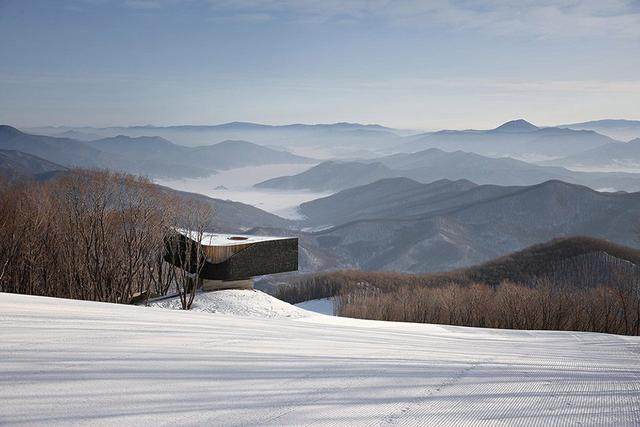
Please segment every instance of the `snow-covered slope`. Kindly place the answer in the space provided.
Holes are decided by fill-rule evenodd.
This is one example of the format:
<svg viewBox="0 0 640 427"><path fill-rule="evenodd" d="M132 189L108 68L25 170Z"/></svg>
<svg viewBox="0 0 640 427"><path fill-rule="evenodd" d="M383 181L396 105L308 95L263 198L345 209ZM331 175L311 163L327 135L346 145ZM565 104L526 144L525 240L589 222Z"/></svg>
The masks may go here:
<svg viewBox="0 0 640 427"><path fill-rule="evenodd" d="M323 299L318 299L306 301L296 304L295 306L308 311L328 315L334 315L334 298L321 298Z"/></svg>
<svg viewBox="0 0 640 427"><path fill-rule="evenodd" d="M640 340L636 338L586 333L493 330L357 320L318 315L296 318L261 318L0 294L0 425L34 424L151 425L296 425L305 424L358 425L402 424L407 425L636 425L640 424Z"/></svg>
<svg viewBox="0 0 640 427"><path fill-rule="evenodd" d="M224 290L213 292L198 293L190 310L201 312L214 313L229 315L246 316L266 318L284 317L293 318L307 317L314 314L302 309L277 299L261 291L253 290L233 289L235 290ZM179 297L153 302L150 306L157 307L175 309L181 309L181 303Z"/></svg>

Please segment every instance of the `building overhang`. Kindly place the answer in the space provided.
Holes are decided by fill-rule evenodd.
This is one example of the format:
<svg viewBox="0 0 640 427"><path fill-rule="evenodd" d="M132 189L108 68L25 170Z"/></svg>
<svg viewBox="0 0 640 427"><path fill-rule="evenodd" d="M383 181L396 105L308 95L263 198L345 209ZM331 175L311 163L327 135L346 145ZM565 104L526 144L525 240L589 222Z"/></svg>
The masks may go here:
<svg viewBox="0 0 640 427"><path fill-rule="evenodd" d="M200 270L199 277L208 280L219 280L228 281L245 280L257 276L286 272L297 271L298 267L298 237L282 237L232 234L206 233L199 235L193 232L178 230L168 239L178 239L181 247L196 247L195 241L200 240L200 251L205 260L204 264ZM165 257L167 261L177 265L176 257Z"/></svg>

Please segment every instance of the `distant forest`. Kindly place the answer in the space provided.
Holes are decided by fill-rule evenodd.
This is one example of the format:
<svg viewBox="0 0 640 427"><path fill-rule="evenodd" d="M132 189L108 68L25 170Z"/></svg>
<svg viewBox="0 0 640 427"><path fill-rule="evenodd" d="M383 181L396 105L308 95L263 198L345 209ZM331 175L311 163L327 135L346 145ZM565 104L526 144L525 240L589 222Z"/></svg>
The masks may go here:
<svg viewBox="0 0 640 427"><path fill-rule="evenodd" d="M482 265L442 274L413 275L384 272L340 271L302 276L279 288L277 296L292 303L313 299L334 297L336 315L356 318L480 327L517 329L590 331L640 336L640 251L591 238L569 238L538 245Z"/></svg>

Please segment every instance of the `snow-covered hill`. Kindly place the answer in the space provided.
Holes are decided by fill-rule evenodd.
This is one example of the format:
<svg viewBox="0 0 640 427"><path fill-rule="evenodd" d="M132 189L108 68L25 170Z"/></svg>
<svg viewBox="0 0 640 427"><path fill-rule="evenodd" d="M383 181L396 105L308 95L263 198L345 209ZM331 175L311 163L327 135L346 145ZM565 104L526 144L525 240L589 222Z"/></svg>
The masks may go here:
<svg viewBox="0 0 640 427"><path fill-rule="evenodd" d="M6 294L0 294L0 425L34 424L161 425L294 425L307 424L356 425L402 424L411 425L636 425L640 424L640 339L602 334L495 330L345 319L317 314L296 317L255 317L203 312L191 312ZM261 295L248 303L260 304Z"/></svg>
<svg viewBox="0 0 640 427"><path fill-rule="evenodd" d="M213 292L198 293L191 309L192 311L242 316L246 316L264 318L273 318L277 317L294 318L306 317L314 314L275 298L261 291L245 289L234 289L232 290L224 290ZM156 307L174 309L181 309L181 303L179 297L169 298L151 304L152 307Z"/></svg>

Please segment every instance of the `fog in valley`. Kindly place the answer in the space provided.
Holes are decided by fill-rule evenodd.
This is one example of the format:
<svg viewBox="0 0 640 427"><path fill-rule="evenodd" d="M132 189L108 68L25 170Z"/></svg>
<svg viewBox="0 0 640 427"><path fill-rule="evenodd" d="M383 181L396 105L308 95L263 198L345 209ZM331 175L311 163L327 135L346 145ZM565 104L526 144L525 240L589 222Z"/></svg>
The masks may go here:
<svg viewBox="0 0 640 427"><path fill-rule="evenodd" d="M258 189L253 187L253 185L269 179L286 175L293 175L303 172L312 166L306 164L283 164L277 165L254 166L232 169L205 177L195 178L175 179L155 178L156 183L177 190L198 193L217 199L230 200L249 204L287 219L302 219L297 209L301 203L329 195L329 192L319 192L299 190L295 191Z"/></svg>

